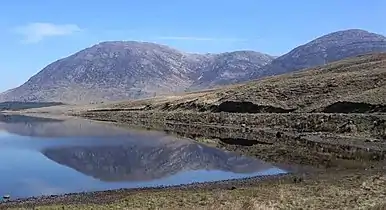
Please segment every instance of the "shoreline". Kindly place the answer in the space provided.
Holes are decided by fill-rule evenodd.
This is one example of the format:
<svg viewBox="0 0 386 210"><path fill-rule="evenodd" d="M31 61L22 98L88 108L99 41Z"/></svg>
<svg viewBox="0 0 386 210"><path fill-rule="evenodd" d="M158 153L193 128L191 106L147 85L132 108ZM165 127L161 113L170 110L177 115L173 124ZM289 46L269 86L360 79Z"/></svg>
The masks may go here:
<svg viewBox="0 0 386 210"><path fill-rule="evenodd" d="M29 198L0 203L0 209L41 207L45 209L61 209L61 206L71 209L86 209L90 206L103 209L121 209L113 207L123 205L139 208L145 208L149 198L153 203L151 207L157 207L164 204L166 209L176 209L195 204L189 201L173 206L179 199L175 194L182 193L185 197L196 196L202 196L211 201L203 206L215 206L219 208L242 202L263 204L267 207L286 208L303 207L311 202L313 207L326 208L341 208L346 205L353 208L362 207L370 207L383 204L386 193L386 171L384 154L386 153L381 143L363 141L374 135L366 130L360 130L371 124L373 119L383 119L384 115L375 116L371 115L339 115L311 114L307 116L300 114L263 114L275 119L279 122L272 131L256 132L248 127L250 138L236 138L226 141L212 134L219 134L223 132L216 132L217 127L212 125L219 125L222 119L245 119L246 116L256 120L258 115L244 115L230 114L231 118L225 113L222 117L218 118L209 125L199 124L195 126L189 125L181 127L177 122L187 118L191 121L206 121L201 116L210 116L215 114L173 113L128 112L110 112L76 113L72 112L67 115L98 121L126 127L139 127L144 129L159 130L175 135L188 137L200 143L204 143L222 149L263 160L274 165L298 165L305 168L309 167L313 170L300 170L290 174L276 175L263 178L259 177L164 187L111 190L105 191L68 194L64 195ZM353 119L361 124L357 124L359 135L346 134L353 145L345 144L345 140L340 139L338 144L330 144L327 140L310 147L316 140L302 136L305 132L293 132L293 128L280 133L280 139L276 136L278 131L282 130L288 125L294 124L300 118L313 129L318 126L311 123L319 122L320 116L324 119L330 119L332 125L338 125ZM216 202L216 193L223 194L230 193L227 205ZM231 129L232 135L241 135L244 128L243 123L239 122ZM138 115L142 116L141 121L129 121ZM250 145L245 145L245 141L253 141L255 137L258 141ZM171 204L158 200L156 196L169 200ZM245 121L248 126L260 123L254 121ZM258 192L271 196L251 196ZM327 122L325 128L336 129ZM272 123L268 119L259 126L265 127L264 123ZM381 145L381 147L375 146L373 150L365 149L375 145ZM378 154L379 159L373 159L373 154ZM351 140L359 137L358 143ZM267 199L270 203L264 202L261 198ZM18 112L18 114L38 114ZM365 150L357 150L364 145ZM284 194L279 197L275 196L277 193ZM323 133L314 134L323 137ZM299 136L303 139L303 143L299 141ZM209 132L212 136L206 136ZM322 195L317 191L323 191ZM336 136L336 133L329 132ZM289 198L282 198L284 195Z"/></svg>
<svg viewBox="0 0 386 210"><path fill-rule="evenodd" d="M70 200L78 196L92 197L95 196L103 196L104 194L127 193L146 192L150 192L164 190L202 190L219 189L234 190L235 187L239 187L248 184L252 184L258 182L271 181L275 181L279 180L286 181L296 178L300 175L299 174L291 173L281 173L283 174L267 175L258 176L243 178L223 180L208 182L195 182L187 184L174 185L166 186L144 187L134 188L124 188L98 191L82 192L68 193L64 194L52 195L35 196L6 201L0 201L0 210L3 205L8 206L17 206L21 203L28 203L32 205L36 203L40 205L43 203L55 203L58 201L69 199L69 204L72 203ZM81 204L85 201L80 201Z"/></svg>
<svg viewBox="0 0 386 210"><path fill-rule="evenodd" d="M372 198L364 195L369 193L375 195L376 192L383 191L386 184L386 175L381 171L374 170L365 172L354 170L342 172L332 170L330 171L319 171L314 173L304 174L285 174L262 177L257 177L202 183L195 183L183 185L163 187L143 188L110 190L93 192L74 193L61 195L35 197L4 202L0 203L0 209L32 209L38 207L42 209L89 209L89 207L99 209L121 209L123 203L129 207L144 208L148 205L148 199L152 199L155 201L150 205L153 209L161 205L166 205L166 209L177 209L176 206L166 204L161 200L157 200L160 196L170 200L172 203L176 199L175 195L186 196L188 200L190 196L201 196L206 199L210 199L225 194L233 195L228 199L231 203L234 198L232 196L236 196L238 200L244 198L246 203L256 198L255 195L260 193L269 195L271 200L277 207L286 208L290 208L301 207L307 204L307 197L314 198L319 198L313 203L314 207L329 209L334 208L341 208L343 204L354 209L358 207L370 207L380 205L386 205L382 196ZM290 192L292 196L287 199L281 200L281 194L285 194L289 195ZM297 197L302 197L298 204L293 202ZM216 205L215 200L205 205ZM332 201L330 195L338 196ZM132 202L135 198L141 200L136 200L137 204ZM195 203L190 202L189 205L195 205ZM181 203L177 205L186 206ZM220 205L224 207L227 205Z"/></svg>

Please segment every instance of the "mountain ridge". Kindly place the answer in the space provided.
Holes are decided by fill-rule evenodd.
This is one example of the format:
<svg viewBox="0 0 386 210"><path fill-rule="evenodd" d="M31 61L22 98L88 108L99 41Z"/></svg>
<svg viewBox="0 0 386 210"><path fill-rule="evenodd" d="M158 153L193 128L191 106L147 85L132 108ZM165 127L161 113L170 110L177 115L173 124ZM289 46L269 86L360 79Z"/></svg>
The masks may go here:
<svg viewBox="0 0 386 210"><path fill-rule="evenodd" d="M382 35L373 33L359 29L349 29L347 30L337 31L324 35L297 47L285 54L277 58L268 65L264 66L259 72L253 72L249 77L243 80L262 78L261 77L277 75L299 70L323 65L346 58L373 53L386 52L386 37Z"/></svg>

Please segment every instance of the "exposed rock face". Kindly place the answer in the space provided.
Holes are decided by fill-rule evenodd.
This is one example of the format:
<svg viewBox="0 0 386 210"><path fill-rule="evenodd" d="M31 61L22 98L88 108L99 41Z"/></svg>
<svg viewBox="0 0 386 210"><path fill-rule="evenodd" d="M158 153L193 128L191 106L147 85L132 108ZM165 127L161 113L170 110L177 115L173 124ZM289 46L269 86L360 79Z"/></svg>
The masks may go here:
<svg viewBox="0 0 386 210"><path fill-rule="evenodd" d="M365 54L381 52L386 52L386 37L381 35L368 32L363 30L353 29L331 33L318 38L308 43L298 47L286 54L277 58L271 63L259 71L253 72L251 76L244 79L246 80L258 78L266 76L282 74L294 71L326 64L331 62L340 60L346 58Z"/></svg>

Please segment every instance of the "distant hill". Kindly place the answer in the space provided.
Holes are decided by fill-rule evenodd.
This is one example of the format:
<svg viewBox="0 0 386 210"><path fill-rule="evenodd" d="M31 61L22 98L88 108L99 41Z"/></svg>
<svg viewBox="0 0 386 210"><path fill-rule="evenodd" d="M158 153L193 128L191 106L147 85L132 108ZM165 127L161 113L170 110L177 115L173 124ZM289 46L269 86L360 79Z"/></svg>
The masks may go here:
<svg viewBox="0 0 386 210"><path fill-rule="evenodd" d="M318 38L306 44L300 46L292 50L288 53L277 58L271 63L258 71L254 71L250 76L244 79L245 80L260 78L265 76L278 75L294 71L326 64L346 58L372 53L386 52L386 37L381 35L357 29L352 29L331 33Z"/></svg>
<svg viewBox="0 0 386 210"><path fill-rule="evenodd" d="M85 103L145 98L163 95L172 95L178 93L195 90L199 90L243 82L272 75L277 75L326 64L350 57L371 53L386 52L386 37L359 29L352 29L332 33L321 37L294 49L288 53L277 58L266 54L250 51L240 51L217 54L195 54L185 53L169 47L152 43L127 41L105 42L98 44L50 64L19 87L12 89L0 94L0 101Z"/></svg>

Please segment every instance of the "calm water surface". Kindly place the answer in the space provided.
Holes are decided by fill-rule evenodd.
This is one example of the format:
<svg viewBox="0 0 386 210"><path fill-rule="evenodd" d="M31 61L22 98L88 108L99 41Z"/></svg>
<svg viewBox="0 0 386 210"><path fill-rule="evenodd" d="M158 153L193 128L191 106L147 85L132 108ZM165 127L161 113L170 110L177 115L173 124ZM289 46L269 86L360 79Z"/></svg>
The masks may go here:
<svg viewBox="0 0 386 210"><path fill-rule="evenodd" d="M42 118L19 116L8 116L0 115L0 195L8 194L15 198L89 191L95 191L113 189L147 187L185 184L195 182L214 181L263 175L269 175L285 173L285 171L259 160L241 156L195 143L191 140L173 137L161 132L131 130L106 124L77 119L57 120Z"/></svg>

